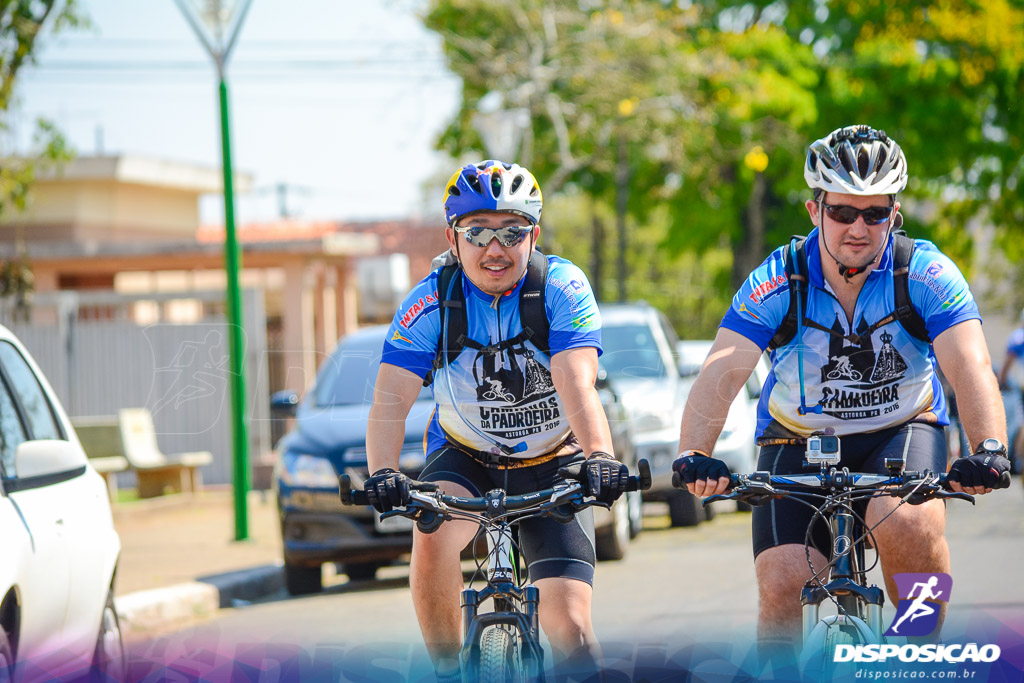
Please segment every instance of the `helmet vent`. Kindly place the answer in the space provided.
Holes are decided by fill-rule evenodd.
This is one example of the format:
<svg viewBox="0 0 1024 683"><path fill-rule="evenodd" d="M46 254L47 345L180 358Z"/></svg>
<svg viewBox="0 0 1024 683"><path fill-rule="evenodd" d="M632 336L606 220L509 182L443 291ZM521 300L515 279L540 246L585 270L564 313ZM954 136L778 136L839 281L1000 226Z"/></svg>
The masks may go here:
<svg viewBox="0 0 1024 683"><path fill-rule="evenodd" d="M498 173L491 173L491 183L490 181L492 195L496 198L501 197L502 185L502 176Z"/></svg>
<svg viewBox="0 0 1024 683"><path fill-rule="evenodd" d="M535 184L531 190L530 195L531 197L535 197L539 195L539 187Z"/></svg>
<svg viewBox="0 0 1024 683"><path fill-rule="evenodd" d="M861 178L867 178L871 171L870 147L866 146L861 146L858 150L857 159L858 173Z"/></svg>
<svg viewBox="0 0 1024 683"><path fill-rule="evenodd" d="M478 177L477 176L463 175L467 183L474 192L478 194L483 194L483 188Z"/></svg>
<svg viewBox="0 0 1024 683"><path fill-rule="evenodd" d="M508 171L511 171L512 167L512 165L506 162L501 162L503 167Z"/></svg>
<svg viewBox="0 0 1024 683"><path fill-rule="evenodd" d="M461 190L459 190L457 186L453 185L449 188L449 194L452 196L461 196Z"/></svg>
<svg viewBox="0 0 1024 683"><path fill-rule="evenodd" d="M517 174L514 178L511 184L510 189L510 194L514 194L519 188L522 184L524 180L523 176L521 174Z"/></svg>

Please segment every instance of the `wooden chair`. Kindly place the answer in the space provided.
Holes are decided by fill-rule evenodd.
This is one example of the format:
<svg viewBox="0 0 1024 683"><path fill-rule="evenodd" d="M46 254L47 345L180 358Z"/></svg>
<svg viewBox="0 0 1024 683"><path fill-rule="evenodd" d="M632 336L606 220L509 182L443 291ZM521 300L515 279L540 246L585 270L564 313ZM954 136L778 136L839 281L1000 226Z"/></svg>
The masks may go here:
<svg viewBox="0 0 1024 683"><path fill-rule="evenodd" d="M207 451L182 453L165 455L158 447L152 416L147 408L128 408L120 410L118 418L122 443L125 456L138 477L138 494L141 499L162 495L167 488L174 492L198 491L202 484L199 467L212 463L212 454Z"/></svg>

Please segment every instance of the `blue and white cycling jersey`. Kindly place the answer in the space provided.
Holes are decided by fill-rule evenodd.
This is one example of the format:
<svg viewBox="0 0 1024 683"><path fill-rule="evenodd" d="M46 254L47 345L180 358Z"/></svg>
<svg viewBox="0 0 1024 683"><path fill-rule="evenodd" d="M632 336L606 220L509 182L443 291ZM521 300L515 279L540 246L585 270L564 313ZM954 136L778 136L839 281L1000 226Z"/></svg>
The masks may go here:
<svg viewBox="0 0 1024 683"><path fill-rule="evenodd" d="M1013 354L1019 358L1024 358L1024 327L1020 327L1012 331L1007 343L1007 352Z"/></svg>
<svg viewBox="0 0 1024 683"><path fill-rule="evenodd" d="M550 358L529 341L501 353L488 355L466 347L451 364L451 395L447 366L437 370L431 387L436 406L425 437L425 451L428 455L449 442L479 451L492 452L496 449L466 424L465 419L506 447L521 447L513 457L532 458L555 451L571 433L563 403L555 391L550 372ZM551 355L571 348L594 347L601 353L600 314L589 282L580 268L563 258L548 255L549 268L545 294L545 307L550 325L549 344ZM398 366L424 377L433 368L441 332L438 291L439 268L418 283L399 307L385 341L382 362ZM469 337L482 345L497 344L518 334L522 329L519 311L521 281L492 307L493 298L462 277ZM452 403L452 393L458 404L458 413Z"/></svg>
<svg viewBox="0 0 1024 683"><path fill-rule="evenodd" d="M771 352L772 371L765 383L758 406L757 438L782 438L807 435L831 426L840 435L875 431L917 419L943 425L949 424L945 398L935 370L936 362L932 346L913 337L897 321L881 326L868 336L864 334L869 327L894 311L892 239L882 255L878 267L869 273L855 305L852 330L843 308L822 275L817 227L806 239L809 285L805 318L840 333L832 334L805 326L803 333L803 372L807 407L821 406L823 412L800 415L800 383L796 335L788 344ZM911 301L925 323L932 340L955 324L981 318L969 287L956 265L929 241L918 240L911 260L908 285ZM782 256L788 245L775 250L748 278L735 297L720 326L740 333L764 350L788 312L790 295ZM857 344L841 337L853 332L864 337Z"/></svg>

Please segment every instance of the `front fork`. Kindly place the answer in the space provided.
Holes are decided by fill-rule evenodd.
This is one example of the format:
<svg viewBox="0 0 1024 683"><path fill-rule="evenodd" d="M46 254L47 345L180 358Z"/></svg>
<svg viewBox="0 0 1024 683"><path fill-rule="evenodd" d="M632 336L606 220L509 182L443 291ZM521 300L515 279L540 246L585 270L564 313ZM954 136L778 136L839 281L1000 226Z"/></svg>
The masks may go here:
<svg viewBox="0 0 1024 683"><path fill-rule="evenodd" d="M854 580L864 563L864 545L853 543L858 530L850 513L844 511L832 515L833 552L838 556L831 572L831 579L825 587L810 583L806 584L801 591L802 619L802 633L804 643L820 619L820 605L832 595L836 596L842 612L851 617L862 618L880 642L882 634L882 608L884 604L884 592L877 586L864 586Z"/></svg>
<svg viewBox="0 0 1024 683"><path fill-rule="evenodd" d="M479 606L490 594L490 590L477 591L472 589L465 589L461 594L462 620L462 629L464 642L468 642L467 638L472 631L473 623L477 619ZM529 635L535 639L539 639L539 589L531 585L522 589L523 613L529 628ZM500 606L496 604L495 612L511 611L511 605ZM495 601L504 601L502 597L495 597Z"/></svg>

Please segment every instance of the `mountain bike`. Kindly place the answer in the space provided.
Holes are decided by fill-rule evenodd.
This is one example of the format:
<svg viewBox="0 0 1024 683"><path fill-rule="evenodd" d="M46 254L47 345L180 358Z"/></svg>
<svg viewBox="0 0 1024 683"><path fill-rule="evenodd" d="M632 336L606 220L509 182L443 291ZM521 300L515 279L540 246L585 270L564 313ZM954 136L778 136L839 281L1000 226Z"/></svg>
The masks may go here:
<svg viewBox="0 0 1024 683"><path fill-rule="evenodd" d="M463 642L460 654L463 681L494 683L544 680L544 653L540 643L539 624L539 592L519 566L519 546L515 536L519 523L527 518L549 516L569 523L575 513L591 506L611 507L586 496L580 482L568 480L551 488L527 494L510 496L500 487L487 492L484 496L471 498L450 496L438 491L435 483L413 482L410 502L406 507L383 513L381 519L402 515L414 519L422 531L430 532L446 521L467 520L478 524L487 541L487 556L477 559L477 572L461 596ZM353 488L348 474L339 476L341 500L345 505L367 505L368 501L364 492ZM645 459L637 462L638 474L628 478L626 491L646 490L651 484L650 466ZM486 584L477 591L472 585L479 575ZM482 610L483 602L492 600L490 612Z"/></svg>
<svg viewBox="0 0 1024 683"><path fill-rule="evenodd" d="M839 645L884 644L885 640L882 618L884 591L877 586L868 584L867 575L879 560L866 567L865 555L868 543L874 548L873 530L855 508L853 503L883 496L899 497L903 503L915 505L934 499L975 500L970 494L948 491L946 475L927 471L903 471L903 458L886 458L886 475L850 472L847 468L839 469L828 463L821 463L819 472L814 474L773 475L763 470L749 475L732 474L732 492L704 498L704 505L719 500L734 500L762 506L773 499L792 498L815 509L805 537L806 556L812 575L801 590L803 643L798 664L805 675L826 676L834 669L834 653ZM828 520L831 533L831 557L824 567L815 569L810 555L812 527L817 519ZM838 613L821 616L821 606L829 600L835 605ZM1009 486L1008 475L1002 487Z"/></svg>

